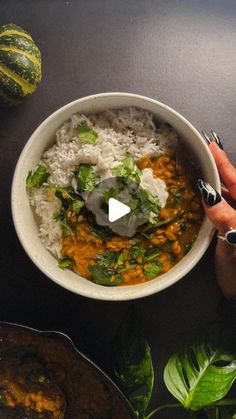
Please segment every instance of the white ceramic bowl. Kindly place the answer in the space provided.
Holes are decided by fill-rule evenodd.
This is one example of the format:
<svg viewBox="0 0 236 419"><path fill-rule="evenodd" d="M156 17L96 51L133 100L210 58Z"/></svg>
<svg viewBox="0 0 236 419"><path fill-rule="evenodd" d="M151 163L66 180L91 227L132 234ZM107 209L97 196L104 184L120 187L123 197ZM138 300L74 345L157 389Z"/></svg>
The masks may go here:
<svg viewBox="0 0 236 419"><path fill-rule="evenodd" d="M62 107L50 116L35 130L22 151L15 170L12 188L12 211L15 228L21 242L28 255L39 269L47 276L61 286L78 294L95 299L116 301L136 299L156 293L172 285L183 277L197 264L209 245L213 235L214 230L208 219L204 219L197 239L191 251L174 267L168 272L157 278L143 284L117 287L105 287L89 281L69 270L61 270L56 259L44 248L38 236L38 228L32 208L30 207L25 185L25 181L29 170L37 165L43 152L51 146L55 140L55 133L59 126L74 113L84 113L99 112L108 108L116 108L128 106L136 106L152 112L160 119L172 125L182 139L196 156L197 164L200 164L203 178L220 191L220 183L216 166L207 146L199 133L184 117L169 107L153 99L129 93L103 93L79 99Z"/></svg>

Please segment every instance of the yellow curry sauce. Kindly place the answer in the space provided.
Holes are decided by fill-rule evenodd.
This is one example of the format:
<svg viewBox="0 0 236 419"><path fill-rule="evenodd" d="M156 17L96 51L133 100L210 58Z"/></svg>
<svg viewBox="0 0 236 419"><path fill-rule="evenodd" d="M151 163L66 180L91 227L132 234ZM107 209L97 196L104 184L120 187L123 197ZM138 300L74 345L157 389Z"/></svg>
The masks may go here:
<svg viewBox="0 0 236 419"><path fill-rule="evenodd" d="M181 167L177 164L175 158L167 154L158 158L143 158L136 163L140 169L151 168L155 177L165 181L169 196L165 208L161 210L158 219L160 225L148 227L144 225L140 227L133 240L126 237L121 237L114 233L108 238L99 237L93 233L86 213L77 216L73 213L68 215L75 222L74 235L63 238L62 253L63 257L69 257L73 262L73 269L86 279L93 279L88 266L95 265L98 255L108 251L116 252L118 256L122 251L123 266L120 272L122 278L121 285L131 285L145 282L159 275L147 275L149 265L155 261L161 266L160 273L164 273L170 270L191 249L199 231L203 216L200 200L193 190ZM136 255L135 264L131 264L132 253L135 241L138 234L138 246L144 251ZM118 261L111 263L110 267L116 270ZM152 249L156 250L152 256Z"/></svg>

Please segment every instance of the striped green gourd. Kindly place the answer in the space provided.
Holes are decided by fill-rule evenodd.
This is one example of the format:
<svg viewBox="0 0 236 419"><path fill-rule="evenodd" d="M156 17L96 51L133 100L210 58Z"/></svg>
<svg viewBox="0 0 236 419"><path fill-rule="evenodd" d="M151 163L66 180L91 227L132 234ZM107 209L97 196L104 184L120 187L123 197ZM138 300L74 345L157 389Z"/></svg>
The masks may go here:
<svg viewBox="0 0 236 419"><path fill-rule="evenodd" d="M37 87L41 79L41 55L39 50L32 38L30 34L20 27L14 24L8 24L0 26L0 106L12 106L21 102L22 98L33 93Z"/></svg>

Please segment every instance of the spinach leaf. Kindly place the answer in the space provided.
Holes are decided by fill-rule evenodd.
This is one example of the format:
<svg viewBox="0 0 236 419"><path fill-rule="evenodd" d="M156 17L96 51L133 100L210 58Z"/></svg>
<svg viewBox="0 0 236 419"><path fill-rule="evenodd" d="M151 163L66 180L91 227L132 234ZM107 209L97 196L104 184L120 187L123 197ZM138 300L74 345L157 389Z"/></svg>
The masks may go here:
<svg viewBox="0 0 236 419"><path fill-rule="evenodd" d="M96 173L91 165L87 164L83 164L79 166L79 168L74 173L76 181L77 181L77 191L81 193L82 192L87 191L91 192L98 184L100 180L100 176Z"/></svg>
<svg viewBox="0 0 236 419"><path fill-rule="evenodd" d="M126 182L129 181L133 181L139 183L140 183L140 179L141 171L136 165L132 157L128 156L129 157L124 158L119 166L116 167L112 169L112 174L115 176L123 178Z"/></svg>
<svg viewBox="0 0 236 419"><path fill-rule="evenodd" d="M122 277L121 276L115 269L109 268L102 268L101 266L97 265L90 265L89 264L88 269L92 276L92 280L97 284L107 286L115 286L120 285L122 281Z"/></svg>
<svg viewBox="0 0 236 419"><path fill-rule="evenodd" d="M159 275L163 268L163 264L164 263L156 261L158 262L150 262L144 265L144 273L147 278L152 279Z"/></svg>
<svg viewBox="0 0 236 419"><path fill-rule="evenodd" d="M203 340L191 344L178 353L173 355L168 362L165 368L164 375L164 381L168 389L182 404L186 408L195 411L199 410L210 405L216 401L221 399L226 395L236 378L236 360L233 355L222 351L213 349L210 345Z"/></svg>
<svg viewBox="0 0 236 419"><path fill-rule="evenodd" d="M131 258L137 259L138 258L142 258L144 256L145 250L145 249L137 245L136 245L132 247L130 252Z"/></svg>
<svg viewBox="0 0 236 419"><path fill-rule="evenodd" d="M129 311L128 315L122 324L118 332L114 342L114 371L120 386L124 393L128 398L134 409L141 419L143 418L151 397L154 383L154 372L152 362L152 358L150 349L139 322L133 311Z"/></svg>
<svg viewBox="0 0 236 419"><path fill-rule="evenodd" d="M76 134L82 144L94 144L96 141L98 137L98 133L89 127L86 121L83 121L77 125L76 130Z"/></svg>
<svg viewBox="0 0 236 419"><path fill-rule="evenodd" d="M61 258L63 259L59 259L58 266L59 268L63 269L70 268L72 265L72 260L68 258Z"/></svg>
<svg viewBox="0 0 236 419"><path fill-rule="evenodd" d="M38 188L43 185L42 184L46 182L50 174L45 166L41 165L38 165L38 166L34 172L31 171L30 170L26 179L26 186L29 188L36 187L34 188Z"/></svg>

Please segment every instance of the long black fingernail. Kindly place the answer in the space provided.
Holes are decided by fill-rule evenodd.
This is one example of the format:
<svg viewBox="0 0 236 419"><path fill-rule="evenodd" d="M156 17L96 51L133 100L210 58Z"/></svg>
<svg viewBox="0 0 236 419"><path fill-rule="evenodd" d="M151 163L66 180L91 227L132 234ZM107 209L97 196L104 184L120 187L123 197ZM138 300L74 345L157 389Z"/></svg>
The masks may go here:
<svg viewBox="0 0 236 419"><path fill-rule="evenodd" d="M211 142L211 140L207 134L203 131L201 131L201 133L203 137L207 142L209 145Z"/></svg>
<svg viewBox="0 0 236 419"><path fill-rule="evenodd" d="M220 202L222 200L221 196L210 184L206 182L201 179L200 179L197 181L197 185L200 191L202 197L205 203L209 206L213 206Z"/></svg>
<svg viewBox="0 0 236 419"><path fill-rule="evenodd" d="M212 136L215 141L219 147L223 150L223 146L220 138L216 132L212 131L211 132Z"/></svg>

